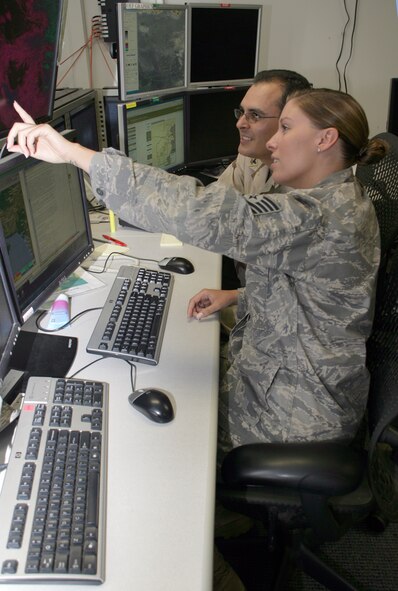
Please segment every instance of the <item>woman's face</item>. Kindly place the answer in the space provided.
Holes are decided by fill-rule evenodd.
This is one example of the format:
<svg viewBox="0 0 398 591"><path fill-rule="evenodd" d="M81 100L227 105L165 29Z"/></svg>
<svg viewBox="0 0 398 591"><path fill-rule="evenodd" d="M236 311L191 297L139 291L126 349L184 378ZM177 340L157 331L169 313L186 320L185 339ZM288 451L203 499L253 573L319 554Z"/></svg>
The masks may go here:
<svg viewBox="0 0 398 591"><path fill-rule="evenodd" d="M285 105L280 117L278 130L275 134L267 143L267 147L271 154L271 167L273 178L276 183L294 188L310 188L319 182L319 168L323 160L318 149L322 142L323 130L316 128L310 120L298 106L294 98Z"/></svg>

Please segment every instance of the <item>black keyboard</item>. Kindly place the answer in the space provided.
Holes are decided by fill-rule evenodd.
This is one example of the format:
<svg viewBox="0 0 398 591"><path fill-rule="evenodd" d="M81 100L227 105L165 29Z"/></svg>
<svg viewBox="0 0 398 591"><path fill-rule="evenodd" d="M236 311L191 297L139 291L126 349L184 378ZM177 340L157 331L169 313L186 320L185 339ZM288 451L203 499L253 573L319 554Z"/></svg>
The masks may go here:
<svg viewBox="0 0 398 591"><path fill-rule="evenodd" d="M0 583L16 582L21 583L30 582L103 583L105 574L105 543L106 491L108 432L108 387L106 383L69 379L30 377L23 405L14 436L8 465L0 497Z"/></svg>
<svg viewBox="0 0 398 591"><path fill-rule="evenodd" d="M96 325L87 346L88 352L156 365L159 360L162 342L172 290L173 280L172 273L130 266L121 266L115 279Z"/></svg>

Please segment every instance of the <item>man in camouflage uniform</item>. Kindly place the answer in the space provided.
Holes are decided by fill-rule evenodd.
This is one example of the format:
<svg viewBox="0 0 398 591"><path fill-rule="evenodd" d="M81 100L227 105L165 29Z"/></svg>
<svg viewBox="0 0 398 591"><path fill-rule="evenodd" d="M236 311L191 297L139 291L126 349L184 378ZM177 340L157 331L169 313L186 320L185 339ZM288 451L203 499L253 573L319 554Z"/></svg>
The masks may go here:
<svg viewBox="0 0 398 591"><path fill-rule="evenodd" d="M234 189L220 184L198 187L191 177L176 177L158 169L134 163L111 148L92 158L90 172L94 194L109 208L116 211L128 222L152 231L171 233L184 242L231 257L247 264L246 289L239 289L238 322L230 337L231 363L220 392L219 429L219 446L221 455L239 444L262 441L348 440L354 436L366 406L369 379L365 364L365 341L370 332L375 282L379 258L377 221L373 207L349 168L332 174L314 188L244 197Z"/></svg>

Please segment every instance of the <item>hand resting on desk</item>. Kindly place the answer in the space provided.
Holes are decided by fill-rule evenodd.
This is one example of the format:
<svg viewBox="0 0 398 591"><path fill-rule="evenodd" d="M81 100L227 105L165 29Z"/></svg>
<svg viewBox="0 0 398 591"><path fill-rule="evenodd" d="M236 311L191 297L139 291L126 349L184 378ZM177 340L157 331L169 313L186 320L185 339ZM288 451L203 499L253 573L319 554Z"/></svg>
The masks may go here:
<svg viewBox="0 0 398 591"><path fill-rule="evenodd" d="M193 317L199 320L232 305L237 304L238 296L238 290L225 290L203 289L195 295L189 300L187 314L188 312L188 317Z"/></svg>

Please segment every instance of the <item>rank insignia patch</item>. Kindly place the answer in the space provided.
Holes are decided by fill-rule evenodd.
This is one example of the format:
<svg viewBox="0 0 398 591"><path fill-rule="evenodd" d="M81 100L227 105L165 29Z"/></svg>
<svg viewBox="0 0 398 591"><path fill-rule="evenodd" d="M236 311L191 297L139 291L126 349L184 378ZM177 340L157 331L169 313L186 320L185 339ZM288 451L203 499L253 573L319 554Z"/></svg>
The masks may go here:
<svg viewBox="0 0 398 591"><path fill-rule="evenodd" d="M247 201L254 215L258 215L278 212L281 209L279 204L265 194L261 194L254 196L250 196Z"/></svg>

